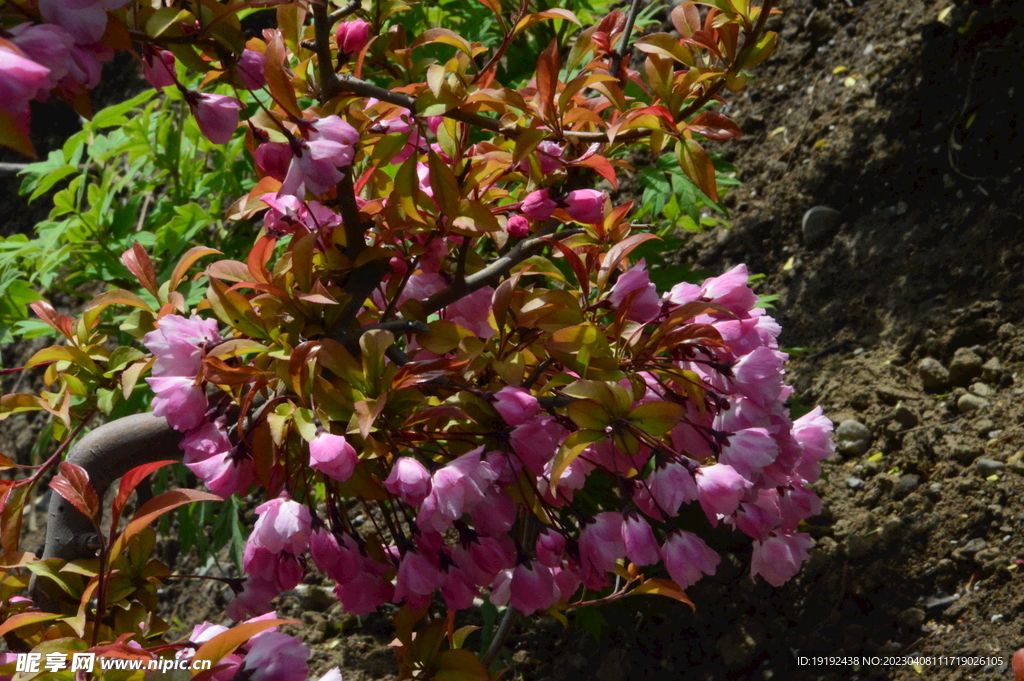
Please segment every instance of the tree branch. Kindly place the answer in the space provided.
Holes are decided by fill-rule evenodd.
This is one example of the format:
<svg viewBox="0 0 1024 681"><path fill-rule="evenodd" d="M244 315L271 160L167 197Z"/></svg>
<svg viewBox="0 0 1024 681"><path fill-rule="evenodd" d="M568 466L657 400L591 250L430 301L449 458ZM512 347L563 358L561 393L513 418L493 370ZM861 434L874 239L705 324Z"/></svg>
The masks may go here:
<svg viewBox="0 0 1024 681"><path fill-rule="evenodd" d="M551 237L561 240L582 233L584 229L571 229L555 233L559 223L555 220L552 225L547 226L536 236L519 243L508 252L483 269L465 278L460 286L458 281L426 299L423 304L426 314L433 313L487 285L495 284L516 266L542 249L547 243L546 238Z"/></svg>
<svg viewBox="0 0 1024 681"><path fill-rule="evenodd" d="M183 455L179 447L183 435L172 429L164 418L150 413L142 413L112 421L88 433L71 450L65 461L81 466L86 470L92 485L101 499L111 484L131 469L143 464L167 459L180 460ZM67 561L92 556L89 546L95 534L91 520L79 512L59 494L53 494L50 502L43 559L58 558ZM33 601L44 611L57 612L56 605L42 589L37 581L33 581L29 588Z"/></svg>
<svg viewBox="0 0 1024 681"><path fill-rule="evenodd" d="M339 82L334 70L334 64L330 49L330 30L333 22L327 13L326 4L319 3L312 5L314 19L315 41L315 51L317 55L318 71L320 82L320 101L322 105L340 93Z"/></svg>

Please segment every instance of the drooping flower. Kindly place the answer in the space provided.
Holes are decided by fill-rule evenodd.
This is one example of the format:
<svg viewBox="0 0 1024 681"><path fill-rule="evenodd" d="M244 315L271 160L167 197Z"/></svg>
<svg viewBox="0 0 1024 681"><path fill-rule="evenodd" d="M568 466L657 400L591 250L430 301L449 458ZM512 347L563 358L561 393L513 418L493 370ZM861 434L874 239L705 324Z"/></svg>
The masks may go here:
<svg viewBox="0 0 1024 681"><path fill-rule="evenodd" d="M202 134L214 144L225 144L230 141L239 122L239 110L245 108L238 99L230 96L189 91L185 96Z"/></svg>
<svg viewBox="0 0 1024 681"><path fill-rule="evenodd" d="M726 464L714 464L709 466L702 466L697 470L696 479L699 501L712 525L716 527L720 515L724 516L729 515L736 511L745 490L750 488L753 483L740 475L733 467Z"/></svg>
<svg viewBox="0 0 1024 681"><path fill-rule="evenodd" d="M554 417L546 414L539 414L526 423L517 427L512 431L510 439L513 449L520 459L533 474L539 476L543 474L546 464L554 457L560 444L570 432L558 423Z"/></svg>
<svg viewBox="0 0 1024 681"><path fill-rule="evenodd" d="M247 90L254 90L262 87L266 82L264 71L266 60L264 55L253 50L245 49L235 65L236 71L241 82Z"/></svg>
<svg viewBox="0 0 1024 681"><path fill-rule="evenodd" d="M175 84L175 56L170 51L155 47L144 53L142 59L143 74L147 81L157 90Z"/></svg>
<svg viewBox="0 0 1024 681"><path fill-rule="evenodd" d="M250 540L257 546L262 546L272 553L287 551L294 555L299 555L306 549L311 533L311 516L308 508L290 499L280 497L270 500L254 509L259 517L256 522Z"/></svg>
<svg viewBox="0 0 1024 681"><path fill-rule="evenodd" d="M516 386L505 386L494 394L494 400L493 405L507 424L513 426L521 426L530 421L537 413L539 409L538 400L528 391Z"/></svg>
<svg viewBox="0 0 1024 681"><path fill-rule="evenodd" d="M75 46L74 38L62 27L51 24L22 24L10 28L11 42L21 50L24 57L49 70L48 82L35 93L35 99L45 100L52 89L72 71L72 51ZM23 80L25 75L3 69L4 76ZM10 101L5 97L2 101L5 108L16 108L11 106Z"/></svg>
<svg viewBox="0 0 1024 681"><path fill-rule="evenodd" d="M536 561L519 563L514 569L509 587L511 605L517 609L525 615L529 615L541 610L545 610L558 601L561 594L555 582L554 576L550 568Z"/></svg>
<svg viewBox="0 0 1024 681"><path fill-rule="evenodd" d="M666 568L673 581L681 588L685 589L698 581L704 575L713 575L721 559L703 540L693 533L682 531L676 531L671 533L662 548L662 554Z"/></svg>
<svg viewBox="0 0 1024 681"><path fill-rule="evenodd" d="M55 24L67 30L79 44L96 43L103 37L107 23L107 10L119 9L131 0L39 0L39 11L48 23Z"/></svg>
<svg viewBox="0 0 1024 681"><path fill-rule="evenodd" d="M662 303L655 286L650 280L644 261L642 260L633 267L618 277L613 285L610 295L610 301L617 310L631 294L635 294L632 298L625 316L628 320L645 323L653 319L661 312Z"/></svg>
<svg viewBox="0 0 1024 681"><path fill-rule="evenodd" d="M532 220L539 221L548 220L557 208L558 204L550 198L550 193L548 189L541 189L530 193L524 198L520 209L522 213Z"/></svg>
<svg viewBox="0 0 1024 681"><path fill-rule="evenodd" d="M658 545L649 523L638 514L634 513L624 515L621 531L626 555L635 565L650 565L658 563L661 557Z"/></svg>
<svg viewBox="0 0 1024 681"><path fill-rule="evenodd" d="M640 482L632 498L639 508L652 518L663 519L664 515L675 517L683 503L698 499L698 488L693 476L685 466L677 462L671 462L657 466L645 480Z"/></svg>
<svg viewBox="0 0 1024 681"><path fill-rule="evenodd" d="M410 457L401 457L396 460L390 474L383 484L387 490L413 506L417 506L424 500L431 490L430 472L417 459Z"/></svg>
<svg viewBox="0 0 1024 681"><path fill-rule="evenodd" d="M335 114L316 121L309 126L309 140L297 139L291 146L292 158L279 194L291 194L302 198L306 189L319 196L329 189L343 178L339 168L351 165L355 154L355 146L359 138L358 131Z"/></svg>
<svg viewBox="0 0 1024 681"><path fill-rule="evenodd" d="M490 314L492 307L493 287L485 286L449 305L445 309L444 318L470 331L479 338L489 338L495 335L496 331L490 320Z"/></svg>
<svg viewBox="0 0 1024 681"><path fill-rule="evenodd" d="M767 538L764 542L758 541L754 542L751 566L751 579L759 574L769 583L776 587L781 586L798 572L803 561L807 559L809 550L814 543L809 534L798 534L780 533Z"/></svg>
<svg viewBox="0 0 1024 681"><path fill-rule="evenodd" d="M350 478L359 460L358 455L353 447L349 444L344 436L335 435L325 430L321 430L309 445L310 451L310 467L321 472L331 478L343 482Z"/></svg>

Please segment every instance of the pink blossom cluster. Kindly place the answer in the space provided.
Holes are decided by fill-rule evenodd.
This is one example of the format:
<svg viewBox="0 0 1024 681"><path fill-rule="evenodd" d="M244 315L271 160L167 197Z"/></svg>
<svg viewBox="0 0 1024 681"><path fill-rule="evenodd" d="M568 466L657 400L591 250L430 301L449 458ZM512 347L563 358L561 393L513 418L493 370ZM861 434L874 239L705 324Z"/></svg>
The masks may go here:
<svg viewBox="0 0 1024 681"><path fill-rule="evenodd" d="M200 378L203 357L207 348L222 341L215 320L205 320L193 313L189 319L178 315L166 315L157 321L157 329L144 337L144 343L156 358L148 382L154 392L152 412L164 417L174 429L185 434L179 447L184 451L184 463L216 494L224 498L247 490L254 477L252 461L240 447L233 446L226 431L223 418L209 419L206 393Z"/></svg>
<svg viewBox="0 0 1024 681"><path fill-rule="evenodd" d="M358 131L336 114L303 123L304 136L291 135L288 143L267 141L259 146L254 153L256 164L264 173L283 182L278 195L290 195L303 200L307 190L320 197L343 178L340 169L351 165L355 155L355 146L359 139Z"/></svg>
<svg viewBox="0 0 1024 681"><path fill-rule="evenodd" d="M697 503L710 527L724 522L753 540L750 573L778 586L795 575L813 543L807 534L797 532L799 522L820 512L820 501L807 485L819 478L819 462L832 454L831 423L818 408L793 422L784 404L792 390L783 383L784 354L777 349L778 324L758 306L743 265L699 285L681 284L659 297L642 263L619 275L608 296L612 308L627 307L627 319L653 323L688 304L696 303L694 323L711 327L722 337L721 345L676 361L678 368L699 376L711 396L700 409L694 403L670 434L671 448L655 452L643 444L634 456L620 450L610 438L587 447L552 484L555 456L574 426L568 419L544 408L532 392L516 386L505 386L491 397L496 414L506 425L506 447L480 447L441 465L397 455L383 484L394 501L412 509L413 531L379 555L370 555L362 537L311 517L309 509L289 499L267 502L246 551L247 589L237 601L237 613L259 612L277 592L294 587L302 576L296 557L308 547L315 565L338 583L335 590L347 612L366 613L389 601L422 608L438 593L450 610L466 608L485 591L494 604L509 604L528 614L571 600L581 585L596 591L608 587L617 562L625 560L640 566L663 564L672 580L685 589L716 570L721 558L701 537L703 527L679 524L682 506ZM599 469L619 477L629 495L625 511L609 511L568 523L551 518L528 547L517 542L517 505L510 492L526 477L548 509L568 506L591 473ZM311 466L338 481L349 479L359 457L343 436L321 432L310 446ZM494 332L488 317L492 291L444 310L445 317L483 337ZM427 296L444 285L439 273L420 273L408 278L410 295ZM636 404L665 400L668 386L646 374L647 392ZM417 360L435 356L412 343L409 351ZM635 471L652 471L639 479Z"/></svg>

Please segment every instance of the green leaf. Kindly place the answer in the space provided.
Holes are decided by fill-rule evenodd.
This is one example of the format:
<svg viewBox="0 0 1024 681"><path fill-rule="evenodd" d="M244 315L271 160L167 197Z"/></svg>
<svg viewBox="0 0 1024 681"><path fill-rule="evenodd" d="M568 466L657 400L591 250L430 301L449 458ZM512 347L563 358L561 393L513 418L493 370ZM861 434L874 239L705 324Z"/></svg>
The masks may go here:
<svg viewBox="0 0 1024 681"><path fill-rule="evenodd" d="M641 404L631 410L625 418L645 432L655 437L659 437L670 431L682 418L685 414L685 408L673 402L658 401Z"/></svg>

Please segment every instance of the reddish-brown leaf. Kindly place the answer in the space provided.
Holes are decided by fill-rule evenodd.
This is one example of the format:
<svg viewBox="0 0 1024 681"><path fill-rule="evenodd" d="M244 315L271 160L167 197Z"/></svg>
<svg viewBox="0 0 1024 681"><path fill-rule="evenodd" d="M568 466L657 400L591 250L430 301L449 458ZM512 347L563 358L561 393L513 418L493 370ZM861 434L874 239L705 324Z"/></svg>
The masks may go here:
<svg viewBox="0 0 1024 681"><path fill-rule="evenodd" d="M677 159L683 171L698 187L704 194L714 202L718 202L718 197L714 166L709 156L699 143L691 139L677 141L676 148Z"/></svg>
<svg viewBox="0 0 1024 681"><path fill-rule="evenodd" d="M556 118L554 107L555 98L557 94L558 74L560 66L558 51L557 39L553 39L548 47L541 55L537 65L536 84L540 102L540 115L553 125Z"/></svg>
<svg viewBox="0 0 1024 681"><path fill-rule="evenodd" d="M158 469L175 462L174 460L164 460L141 465L130 470L122 477L118 488L118 492L112 507L111 532L116 531L120 516L126 502L131 494L145 478Z"/></svg>
<svg viewBox="0 0 1024 681"><path fill-rule="evenodd" d="M721 141L743 136L743 132L736 123L723 114L711 111L704 111L696 116L687 126L692 130L709 139Z"/></svg>
<svg viewBox="0 0 1024 681"><path fill-rule="evenodd" d="M153 264L146 250L138 242L134 242L132 248L124 252L121 257L122 261L133 275L135 275L146 290L156 297L159 289Z"/></svg>
<svg viewBox="0 0 1024 681"><path fill-rule="evenodd" d="M94 525L98 525L100 509L100 504L98 496L89 479L87 471L80 466L69 462L62 462L59 466L60 473L51 480L50 487L79 511L90 519Z"/></svg>

